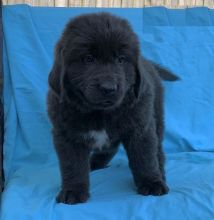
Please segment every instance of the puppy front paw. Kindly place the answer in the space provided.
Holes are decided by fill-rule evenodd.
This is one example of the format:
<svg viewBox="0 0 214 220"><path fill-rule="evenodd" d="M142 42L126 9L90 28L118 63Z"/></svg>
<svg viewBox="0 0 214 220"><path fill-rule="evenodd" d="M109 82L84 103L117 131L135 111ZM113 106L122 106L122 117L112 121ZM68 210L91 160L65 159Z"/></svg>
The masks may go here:
<svg viewBox="0 0 214 220"><path fill-rule="evenodd" d="M138 186L138 190L137 190L139 194L147 196L148 195L160 196L168 193L169 192L169 188L168 187L164 181L156 181L152 182L150 181L146 181L148 182L144 182L142 185L141 184L139 188Z"/></svg>
<svg viewBox="0 0 214 220"><path fill-rule="evenodd" d="M59 193L57 197L56 198L56 202L59 203L72 204L83 203L87 201L89 197L89 193L87 191L83 191L77 190L79 191L71 190L64 190L62 189Z"/></svg>

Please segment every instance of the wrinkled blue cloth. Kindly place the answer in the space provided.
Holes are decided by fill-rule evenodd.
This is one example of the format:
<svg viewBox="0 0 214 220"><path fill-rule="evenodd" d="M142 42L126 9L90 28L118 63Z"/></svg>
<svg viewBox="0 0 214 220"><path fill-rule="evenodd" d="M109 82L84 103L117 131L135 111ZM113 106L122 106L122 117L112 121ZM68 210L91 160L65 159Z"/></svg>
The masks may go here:
<svg viewBox="0 0 214 220"><path fill-rule="evenodd" d="M3 10L4 38L4 100L5 122L4 163L6 183L2 198L0 220L81 220L104 219L117 220L172 220L214 220L214 137L213 133L214 117L214 10L202 8L179 10L171 10L164 8L127 9L47 8L34 8L24 5L18 6L5 6ZM55 198L60 186L60 178L57 158L54 149L51 136L51 125L46 112L47 79L53 60L53 48L66 23L70 18L83 13L97 12L102 10L108 11L128 19L139 37L143 55L165 66L176 73L182 79L177 82L163 82L165 89L165 121L166 127L165 131L164 148L167 154L166 169L167 178L170 189L169 194L161 197L149 196L145 197L136 194L132 177L128 167L128 162L122 147L111 163L109 168L97 171L91 173L91 197L87 203L72 206L55 203Z"/></svg>

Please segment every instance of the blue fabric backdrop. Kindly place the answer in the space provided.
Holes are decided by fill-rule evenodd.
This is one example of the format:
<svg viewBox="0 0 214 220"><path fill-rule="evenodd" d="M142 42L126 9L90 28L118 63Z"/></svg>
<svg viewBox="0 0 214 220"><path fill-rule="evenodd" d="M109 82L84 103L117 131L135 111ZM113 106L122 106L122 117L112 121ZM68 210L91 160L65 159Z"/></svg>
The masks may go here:
<svg viewBox="0 0 214 220"><path fill-rule="evenodd" d="M214 117L214 10L203 8L180 10L171 10L163 8L130 9L42 8L33 8L25 5L4 7L3 13L4 29L4 100L5 122L4 162L6 182L1 205L1 220L56 220L60 219L89 220L94 219L129 220L133 219L152 220L168 220L203 219L214 220L214 137L213 133ZM47 116L46 109L47 77L53 61L53 48L65 24L70 18L83 13L95 12L101 10L108 11L124 17L129 20L140 39L142 52L146 57L166 66L180 76L182 80L174 83L164 82L165 92L165 99L166 129L164 143L164 147L167 154L166 170L168 182L171 190L168 195L160 197L144 197L136 194L131 174L128 168L127 159L122 148L112 162L109 168L91 173L91 198L87 203L73 206L55 203L55 196L59 190L60 182L58 164L50 133L51 126Z"/></svg>

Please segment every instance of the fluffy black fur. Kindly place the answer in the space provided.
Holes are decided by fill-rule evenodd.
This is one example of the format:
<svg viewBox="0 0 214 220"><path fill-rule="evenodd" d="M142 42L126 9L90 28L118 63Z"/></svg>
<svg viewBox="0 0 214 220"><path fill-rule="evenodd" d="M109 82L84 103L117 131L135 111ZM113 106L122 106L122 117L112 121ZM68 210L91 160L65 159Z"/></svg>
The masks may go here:
<svg viewBox="0 0 214 220"><path fill-rule="evenodd" d="M57 202L72 204L86 201L89 197L89 171L105 167L117 151L119 143L123 143L128 156L130 168L133 174L138 193L144 195L162 195L168 193L168 188L165 182L164 165L164 156L162 148L163 128L163 92L160 77L166 80L176 80L177 78L167 70L146 60L140 55L138 39L127 21L107 13L80 15L69 22L56 46L54 64L49 76L48 113L53 125L53 137L60 164L62 181L62 188L57 197ZM105 131L108 139L102 149L94 150L95 138L91 132Z"/></svg>

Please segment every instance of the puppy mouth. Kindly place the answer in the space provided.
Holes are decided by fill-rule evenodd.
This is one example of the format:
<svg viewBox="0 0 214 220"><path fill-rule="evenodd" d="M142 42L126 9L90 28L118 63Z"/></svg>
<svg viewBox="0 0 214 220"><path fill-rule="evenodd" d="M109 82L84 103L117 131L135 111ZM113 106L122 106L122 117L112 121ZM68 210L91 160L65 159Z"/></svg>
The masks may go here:
<svg viewBox="0 0 214 220"><path fill-rule="evenodd" d="M112 108L117 105L117 102L109 101L111 100L105 100L107 101L93 102L89 102L93 105L97 107L95 108L102 108L103 109L104 108L109 109L107 108Z"/></svg>
<svg viewBox="0 0 214 220"><path fill-rule="evenodd" d="M84 102L89 106L96 110L109 110L114 108L118 106L120 103L122 99L122 98L115 100L106 99L93 101L88 99L82 91L79 91L80 95L81 98L83 102Z"/></svg>
<svg viewBox="0 0 214 220"><path fill-rule="evenodd" d="M120 102L117 100L115 101L109 100L95 101L97 102L93 101L90 101L86 98L85 98L90 105L91 106L95 109L99 109L97 110L101 109L104 110L104 109L108 110L106 109L112 109L119 105Z"/></svg>

